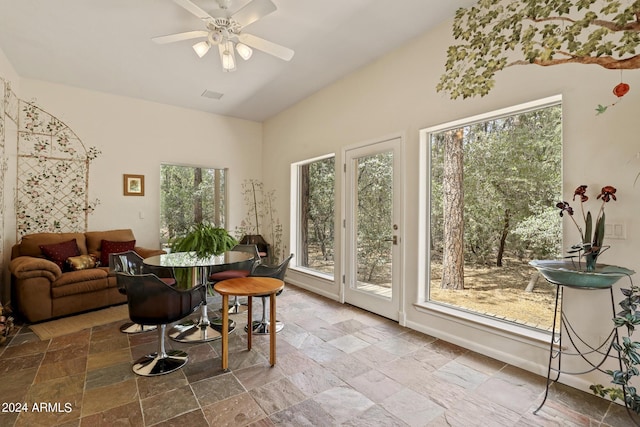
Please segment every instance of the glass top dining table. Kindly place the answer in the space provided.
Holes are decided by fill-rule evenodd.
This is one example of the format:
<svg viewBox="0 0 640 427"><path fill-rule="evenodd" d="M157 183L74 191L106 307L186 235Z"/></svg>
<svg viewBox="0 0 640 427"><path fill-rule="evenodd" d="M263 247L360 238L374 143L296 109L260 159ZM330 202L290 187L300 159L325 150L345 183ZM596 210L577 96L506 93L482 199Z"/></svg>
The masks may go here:
<svg viewBox="0 0 640 427"><path fill-rule="evenodd" d="M202 285L207 286L208 278L211 272L235 269L253 260L253 255L247 252L235 251L227 251L222 254L205 257L197 257L195 252L175 252L153 256L143 260L144 264L155 267L172 268L179 280L180 270L186 270L188 280L178 281L179 285L192 287ZM206 295L201 308L199 320L186 320L175 325L169 332L169 337L180 342L205 342L221 338L222 319L218 317L214 319L209 319ZM233 329L234 325L230 323L228 327Z"/></svg>
<svg viewBox="0 0 640 427"><path fill-rule="evenodd" d="M220 267L224 269L233 269L239 264L253 260L253 256L249 253L240 251L228 251L218 255L214 255L207 257L197 257L195 252L176 252L157 255L144 259L144 264L155 267L178 268L193 268L201 270L209 270L213 268ZM193 277L191 285L197 285L202 283L206 283L206 277Z"/></svg>

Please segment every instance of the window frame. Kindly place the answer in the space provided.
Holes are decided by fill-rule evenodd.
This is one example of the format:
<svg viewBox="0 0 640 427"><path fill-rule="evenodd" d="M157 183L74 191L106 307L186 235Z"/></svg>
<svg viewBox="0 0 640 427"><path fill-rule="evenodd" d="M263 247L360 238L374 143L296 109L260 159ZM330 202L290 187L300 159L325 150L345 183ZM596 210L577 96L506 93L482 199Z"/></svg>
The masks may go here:
<svg viewBox="0 0 640 427"><path fill-rule="evenodd" d="M490 317L462 308L453 307L429 300L430 269L429 235L431 215L430 187L431 183L430 144L431 134L459 128L506 116L510 116L557 105L562 105L562 94L548 97L512 106L441 124L420 129L419 134L419 196L418 205L419 213L418 236L418 290L414 306L418 311L457 321L472 326L493 331L497 330L531 339L540 342L548 343L551 332L538 329L525 325Z"/></svg>
<svg viewBox="0 0 640 427"><path fill-rule="evenodd" d="M214 225L225 229L228 227L229 195L229 169L224 167L215 167L181 163L161 162L159 175L159 213L158 222L159 228L160 246L165 250L169 250L168 242L163 238L161 230L163 225L162 214L163 187L162 182L163 167L177 167L195 169L210 170L219 171L223 177L222 185L218 189L222 194L222 199L214 203L218 211L220 223ZM210 187L214 195L216 192L215 187Z"/></svg>
<svg viewBox="0 0 640 427"><path fill-rule="evenodd" d="M329 153L327 154L296 162L291 164L290 175L291 188L290 195L290 247L294 257L291 262L289 268L321 279L325 279L333 282L337 276L336 269L335 248L336 250L335 231L336 229L334 224L334 239L333 243L334 249L334 267L333 274L326 273L315 269L300 265L298 260L301 259L298 255L301 247L299 228L300 224L301 206L300 187L301 167L316 162L332 158L334 159L334 173L337 179L336 163L337 159L335 153ZM336 203L336 193L334 184L334 203ZM334 223L335 221L335 212L334 214Z"/></svg>

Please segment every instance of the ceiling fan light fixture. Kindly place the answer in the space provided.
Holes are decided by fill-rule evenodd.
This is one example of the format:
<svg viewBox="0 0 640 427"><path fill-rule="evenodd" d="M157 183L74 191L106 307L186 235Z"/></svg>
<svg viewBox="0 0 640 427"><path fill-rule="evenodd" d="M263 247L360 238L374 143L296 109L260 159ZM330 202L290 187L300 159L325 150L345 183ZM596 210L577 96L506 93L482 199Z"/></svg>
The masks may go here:
<svg viewBox="0 0 640 427"><path fill-rule="evenodd" d="M210 32L208 36L208 40L211 45L215 45L219 44L224 41L224 37L221 30L217 30Z"/></svg>
<svg viewBox="0 0 640 427"><path fill-rule="evenodd" d="M228 72L235 71L236 67L235 62L235 56L232 42L227 40L224 45L224 50L222 51L221 58L222 63L223 71Z"/></svg>
<svg viewBox="0 0 640 427"><path fill-rule="evenodd" d="M201 58L207 53L211 46L209 42L207 41L202 41L197 43L192 46L197 55Z"/></svg>
<svg viewBox="0 0 640 427"><path fill-rule="evenodd" d="M242 59L247 60L251 58L253 51L250 47L242 43L238 42L236 45L236 50Z"/></svg>
<svg viewBox="0 0 640 427"><path fill-rule="evenodd" d="M194 1L203 2L205 0L172 0L178 5L197 18L204 21L205 30L195 30L151 38L155 43L164 44L189 40L207 38L191 46L201 59L206 54L212 46L217 46L224 72L234 71L236 67L236 53L244 60L251 59L254 48L285 61L291 60L294 54L293 50L253 35L243 32L243 28L278 9L272 0L245 0L245 5L233 14L228 11L228 6L236 0L215 0L222 11L217 13L213 16L198 6Z"/></svg>

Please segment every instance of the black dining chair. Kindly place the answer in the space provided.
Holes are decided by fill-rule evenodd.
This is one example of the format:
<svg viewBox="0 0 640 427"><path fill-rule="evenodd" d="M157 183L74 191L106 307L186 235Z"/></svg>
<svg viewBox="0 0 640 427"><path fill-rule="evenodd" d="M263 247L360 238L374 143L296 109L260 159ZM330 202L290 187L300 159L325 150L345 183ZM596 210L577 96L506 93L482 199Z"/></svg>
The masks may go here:
<svg viewBox="0 0 640 427"><path fill-rule="evenodd" d="M201 285L185 290L169 285L153 274L132 275L124 273L116 273L118 285L125 287L130 319L136 323L147 326L156 325L158 333L158 344L156 352L145 355L134 362L132 368L135 373L142 376L155 376L169 373L181 368L188 362L188 356L186 352L179 350L166 350L165 346L166 330L166 325L184 318L192 313L201 305L206 289L206 285Z"/></svg>
<svg viewBox="0 0 640 427"><path fill-rule="evenodd" d="M132 250L122 252L109 254L109 269L112 274L119 272L135 275L146 273L153 273L160 277L163 281L169 285L175 285L176 281L172 273L171 269L161 268L155 268L144 265L142 257ZM120 326L120 331L129 334L133 334L155 330L156 325L149 325L145 326L131 322L127 322ZM126 295L126 289L118 285L119 292Z"/></svg>
<svg viewBox="0 0 640 427"><path fill-rule="evenodd" d="M252 254L254 258L235 269L224 270L212 273L209 277L209 281L214 284L220 281L236 278L248 277L254 267L262 261L256 244L239 244L230 249L233 251L238 251ZM246 304L241 304L237 295L227 309L229 314L238 314L247 310Z"/></svg>
<svg viewBox="0 0 640 427"><path fill-rule="evenodd" d="M279 279L283 281L290 261L294 255L290 254L285 260L278 265L275 266L263 264L256 265L248 277L269 277ZM260 335L269 334L271 325L267 318L267 310L266 297L269 295L263 295L261 298L263 308L261 320L251 322L252 334L256 334ZM276 320L275 328L277 333L284 328L284 323ZM247 325L244 331L248 331L249 324ZM273 297L281 294L282 290L275 295Z"/></svg>

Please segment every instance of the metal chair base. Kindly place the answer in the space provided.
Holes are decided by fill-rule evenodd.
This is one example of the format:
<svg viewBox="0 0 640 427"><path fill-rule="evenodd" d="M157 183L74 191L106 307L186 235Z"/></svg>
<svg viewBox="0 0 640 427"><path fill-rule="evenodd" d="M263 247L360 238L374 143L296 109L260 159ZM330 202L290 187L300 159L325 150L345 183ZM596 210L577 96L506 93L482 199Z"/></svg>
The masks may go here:
<svg viewBox="0 0 640 427"><path fill-rule="evenodd" d="M270 333L270 323L267 319L266 311L266 296L261 296L262 305L263 307L262 316L260 321L251 321L252 329L252 334L261 335L265 335ZM276 320L276 333L281 331L284 327L284 323ZM245 325L245 332L248 332L249 325Z"/></svg>
<svg viewBox="0 0 640 427"><path fill-rule="evenodd" d="M230 305L229 308L228 313L231 314L240 314L244 313L248 310L248 306L243 304L240 304L236 305Z"/></svg>
<svg viewBox="0 0 640 427"><path fill-rule="evenodd" d="M142 376L154 376L166 374L173 372L183 367L188 362L188 356L186 352L178 350L165 351L165 343L166 325L162 324L157 327L158 337L158 347L156 352L146 355L135 361L132 367L133 372Z"/></svg>
<svg viewBox="0 0 640 427"><path fill-rule="evenodd" d="M178 350L171 350L159 357L157 352L142 357L135 362L132 369L135 374L142 376L154 376L166 374L173 372L185 366L188 360L188 356L186 352Z"/></svg>
<svg viewBox="0 0 640 427"><path fill-rule="evenodd" d="M270 332L270 322L266 321L252 321L252 334L257 335L268 335ZM276 333L281 331L284 327L284 323L276 320ZM245 332L249 331L248 330L248 324L245 328Z"/></svg>
<svg viewBox="0 0 640 427"><path fill-rule="evenodd" d="M175 341L186 343L196 343L212 341L221 338L222 323L222 319L207 319L206 323L201 321L193 320L188 320L174 326L169 332L169 337ZM236 322L230 319L228 326L229 334L235 330Z"/></svg>
<svg viewBox="0 0 640 427"><path fill-rule="evenodd" d="M248 309L248 305L243 303L240 303L239 298L235 296L233 304L228 305L228 314L240 314L245 313ZM222 312L222 308L218 311Z"/></svg>
<svg viewBox="0 0 640 427"><path fill-rule="evenodd" d="M169 332L169 337L175 341L187 343L206 342L221 338L222 322L222 318L209 319L207 304L200 305L201 312L198 319L189 319L180 322L171 328ZM230 320L228 327L231 333L235 328L235 321Z"/></svg>
<svg viewBox="0 0 640 427"><path fill-rule="evenodd" d="M158 326L152 325L143 325L132 322L128 322L120 326L120 332L127 334L136 334L156 330Z"/></svg>

